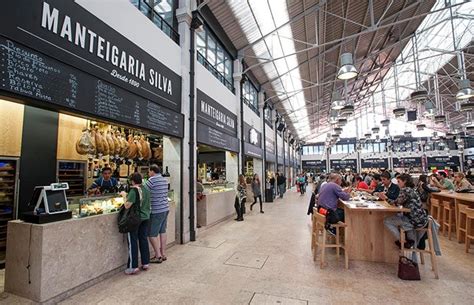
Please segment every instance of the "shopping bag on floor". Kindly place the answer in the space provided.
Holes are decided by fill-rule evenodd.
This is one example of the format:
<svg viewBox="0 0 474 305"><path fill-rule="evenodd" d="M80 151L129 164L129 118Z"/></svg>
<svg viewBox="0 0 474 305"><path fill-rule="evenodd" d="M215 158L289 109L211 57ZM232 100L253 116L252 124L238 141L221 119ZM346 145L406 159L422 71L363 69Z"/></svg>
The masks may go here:
<svg viewBox="0 0 474 305"><path fill-rule="evenodd" d="M412 260L404 256L400 256L399 261L398 273L398 277L403 280L419 280L421 279L419 271L418 264Z"/></svg>

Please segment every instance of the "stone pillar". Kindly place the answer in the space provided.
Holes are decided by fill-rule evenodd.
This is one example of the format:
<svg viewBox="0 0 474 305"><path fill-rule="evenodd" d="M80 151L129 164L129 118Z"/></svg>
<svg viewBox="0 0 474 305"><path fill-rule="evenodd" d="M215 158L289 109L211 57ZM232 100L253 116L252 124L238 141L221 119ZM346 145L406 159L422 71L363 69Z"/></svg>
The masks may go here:
<svg viewBox="0 0 474 305"><path fill-rule="evenodd" d="M241 98L241 87L242 73L243 69L240 56L234 62L234 72L233 76L234 82L235 98L235 102L238 106L237 117L238 126L237 124L237 135L240 142L244 138L242 132L243 128L242 126L244 121L242 115L243 112ZM239 169L238 173L243 174L244 163L245 161L243 153L243 145L239 145L241 152L238 155Z"/></svg>
<svg viewBox="0 0 474 305"><path fill-rule="evenodd" d="M182 232L177 233L182 237L177 242L185 243L190 241L191 228L189 219L190 215L190 202L193 202L190 197L195 195L190 193L190 180L188 177L193 177L196 182L196 169L190 166L190 147L189 145L190 137L190 61L191 36L190 27L192 17L191 12L195 5L195 0L179 0L179 7L176 12L176 16L178 21L178 31L180 36L181 58L182 97L182 112L184 116L184 137L182 141L181 159L182 161L181 175L182 191L182 202L177 208L177 219L183 222L178 224L178 228L182 228ZM196 149L191 150L194 154L194 160L196 160ZM193 123L195 128L195 120ZM194 209L194 216L196 214Z"/></svg>

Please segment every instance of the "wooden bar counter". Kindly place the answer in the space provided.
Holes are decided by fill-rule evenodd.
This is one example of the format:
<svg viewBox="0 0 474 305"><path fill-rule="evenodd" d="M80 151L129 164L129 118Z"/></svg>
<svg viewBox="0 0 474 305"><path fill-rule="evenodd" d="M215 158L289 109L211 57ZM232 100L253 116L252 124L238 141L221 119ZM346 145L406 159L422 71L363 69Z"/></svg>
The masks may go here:
<svg viewBox="0 0 474 305"><path fill-rule="evenodd" d="M384 226L383 221L386 217L392 216L401 212L408 212L408 209L391 206L386 201L357 201L341 201L344 207L345 215L345 222L347 226L346 233L346 245L349 255L349 259L376 262L397 263L399 258L399 251L395 243L395 239ZM357 207L357 203L364 203L368 205L367 207Z"/></svg>

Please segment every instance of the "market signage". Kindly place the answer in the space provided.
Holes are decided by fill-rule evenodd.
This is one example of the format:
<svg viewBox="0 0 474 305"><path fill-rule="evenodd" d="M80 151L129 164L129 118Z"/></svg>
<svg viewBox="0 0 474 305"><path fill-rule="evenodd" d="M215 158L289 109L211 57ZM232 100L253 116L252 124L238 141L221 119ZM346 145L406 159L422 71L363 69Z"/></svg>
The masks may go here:
<svg viewBox="0 0 474 305"><path fill-rule="evenodd" d="M237 137L237 128L236 124L237 120L237 116L200 90L197 89L197 132L197 140L198 142L227 150L235 152L239 152L239 141Z"/></svg>
<svg viewBox="0 0 474 305"><path fill-rule="evenodd" d="M422 166L422 162L421 157L409 157L407 158L393 158L393 166L394 168L413 167L420 167Z"/></svg>
<svg viewBox="0 0 474 305"><path fill-rule="evenodd" d="M443 167L448 166L446 167L455 166L460 166L460 161L459 156L450 156L452 157L446 156L440 156L436 157L427 157L428 168L429 167Z"/></svg>
<svg viewBox="0 0 474 305"><path fill-rule="evenodd" d="M315 169L326 170L326 160L303 160L302 163L302 167L305 169Z"/></svg>
<svg viewBox="0 0 474 305"><path fill-rule="evenodd" d="M254 128L248 124L244 122L244 132L245 136L244 147L245 155L262 159L263 157L263 149L261 148L262 136L260 132L259 132Z"/></svg>
<svg viewBox="0 0 474 305"><path fill-rule="evenodd" d="M361 167L364 168L383 168L387 169L388 167L388 159L382 158L375 158L371 159L362 159L361 163Z"/></svg>
<svg viewBox="0 0 474 305"><path fill-rule="evenodd" d="M71 95L71 86L62 88L50 82L46 88L42 86L45 77L57 77L61 81L77 82L76 97L80 103L81 93L94 89L81 82L92 75L111 84L139 95L153 102L177 112L181 112L181 77L88 11L73 1L55 0L41 1L18 0L2 2L0 17L0 35L8 38L11 42L2 41L2 52L10 52L12 57L7 58L11 62L15 57L17 62L8 73L10 78L18 78L14 83L3 83L2 89L43 100L50 98L55 100L58 96ZM53 60L60 61L87 73L80 77L69 79L70 68L66 69ZM24 47L15 43L20 43L42 54L30 51L24 51ZM134 103L124 99L123 105L128 103ZM50 71L55 75L49 75L46 71ZM46 60L48 65L42 66ZM64 72L59 75L58 70Z"/></svg>
<svg viewBox="0 0 474 305"><path fill-rule="evenodd" d="M347 159L343 160L330 160L330 170L341 170L348 169L348 168L354 171L357 169L357 160L355 159Z"/></svg>
<svg viewBox="0 0 474 305"><path fill-rule="evenodd" d="M473 167L474 167L474 155L465 155L465 164L468 168Z"/></svg>

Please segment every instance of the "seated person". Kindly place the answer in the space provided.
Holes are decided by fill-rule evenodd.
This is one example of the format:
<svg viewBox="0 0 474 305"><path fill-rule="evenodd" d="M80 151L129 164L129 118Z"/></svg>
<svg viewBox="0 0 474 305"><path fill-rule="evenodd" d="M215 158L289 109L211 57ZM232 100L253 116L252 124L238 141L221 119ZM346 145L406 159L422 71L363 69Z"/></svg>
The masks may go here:
<svg viewBox="0 0 474 305"><path fill-rule="evenodd" d="M358 176L354 179L356 180L356 188L357 190L361 190L365 191L369 190L369 187L366 182L365 182L361 176Z"/></svg>
<svg viewBox="0 0 474 305"><path fill-rule="evenodd" d="M455 184L455 191L458 192L463 192L471 190L473 190L474 188L468 180L466 179L464 174L460 172L456 172L454 176Z"/></svg>
<svg viewBox="0 0 474 305"><path fill-rule="evenodd" d="M341 175L333 173L329 175L329 181L325 185L321 187L319 194L318 201L318 212L327 216L330 211L335 213L336 219L331 223L336 223L339 221L344 221L344 210L338 207L338 199L346 200L350 200L350 195L351 189L349 188L343 190L341 187L342 179ZM328 232L335 235L335 228L328 228ZM323 212L326 211L326 214Z"/></svg>
<svg viewBox="0 0 474 305"><path fill-rule="evenodd" d="M438 171L437 174L437 179L433 179L434 175L432 177L431 184L436 187L443 190L454 190L454 185L452 181L447 178L447 175L445 171Z"/></svg>
<svg viewBox="0 0 474 305"><path fill-rule="evenodd" d="M423 206L426 209L428 209L428 204L429 194L435 192L439 192L439 189L430 185L428 182L428 176L426 175L420 175L416 189L417 191Z"/></svg>
<svg viewBox="0 0 474 305"><path fill-rule="evenodd" d="M371 193L379 193L384 191L384 186L381 181L381 177L380 174L374 174L372 178L371 185L370 183L368 192Z"/></svg>
<svg viewBox="0 0 474 305"><path fill-rule="evenodd" d="M409 174L404 173L397 177L400 188L399 196L394 200L388 200L390 204L404 207L410 209L410 211L388 217L384 219L384 224L386 227L397 240L395 242L397 246L401 247L400 240L400 227L406 231L407 237L406 243L404 245L405 248L410 248L414 245L415 235L415 229L425 227L428 222L428 212L423 208L419 197L415 189L415 186L411 177Z"/></svg>
<svg viewBox="0 0 474 305"><path fill-rule="evenodd" d="M399 195L400 189L398 185L393 183L392 182L391 178L390 173L384 171L381 175L381 179L384 189L382 192L378 192L377 194L381 200L395 200Z"/></svg>
<svg viewBox="0 0 474 305"><path fill-rule="evenodd" d="M112 193L117 192L117 184L118 186L117 180L113 177L112 176L112 169L109 167L104 167L102 170L101 177L95 180L92 184L88 189L89 193L102 194Z"/></svg>

